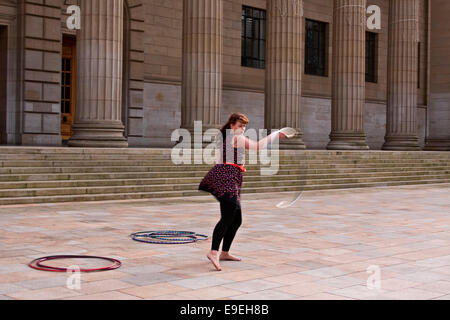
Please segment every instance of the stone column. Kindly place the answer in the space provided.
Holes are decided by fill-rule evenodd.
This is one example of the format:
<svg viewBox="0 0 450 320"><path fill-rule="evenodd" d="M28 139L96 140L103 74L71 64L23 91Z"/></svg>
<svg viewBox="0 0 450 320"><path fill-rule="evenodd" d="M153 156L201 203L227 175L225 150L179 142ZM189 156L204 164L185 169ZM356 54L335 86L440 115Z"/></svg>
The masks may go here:
<svg viewBox="0 0 450 320"><path fill-rule="evenodd" d="M365 150L369 149L364 131L365 78L365 43L366 21L366 0L334 0L333 27L333 40L332 93L331 128L330 141L327 148L331 150Z"/></svg>
<svg viewBox="0 0 450 320"><path fill-rule="evenodd" d="M418 0L390 0L389 25L388 62L388 91L387 118L385 142L383 146L383 150L420 150L419 141L417 131L417 79L418 23Z"/></svg>
<svg viewBox="0 0 450 320"><path fill-rule="evenodd" d="M446 0L434 0L430 2L431 8L431 16L430 20L431 26L430 61L430 95L428 107L429 130L429 134L426 140L425 150L434 151L450 151L450 65L449 61L450 53L450 31L448 27L448 14L450 11L450 1Z"/></svg>
<svg viewBox="0 0 450 320"><path fill-rule="evenodd" d="M265 128L269 129L269 133L271 129L280 129L284 127L291 127L297 129L299 133L294 139L284 140L280 140L280 149L305 149L300 126L301 114L301 85L303 58L302 32L303 0L267 0L267 7L268 18L267 23L267 48L266 71L265 110Z"/></svg>
<svg viewBox="0 0 450 320"><path fill-rule="evenodd" d="M76 115L73 127L74 135L69 141L69 146L74 147L128 147L128 143L124 135L124 126L121 120L122 110L122 66L123 44L123 11L124 5L123 0L80 0L81 14L81 28L77 33L77 48Z"/></svg>
<svg viewBox="0 0 450 320"><path fill-rule="evenodd" d="M221 124L220 116L222 101L223 22L223 0L183 0L183 43L182 78L181 127L193 132L194 126L194 121L203 121L203 131L212 128L220 128Z"/></svg>

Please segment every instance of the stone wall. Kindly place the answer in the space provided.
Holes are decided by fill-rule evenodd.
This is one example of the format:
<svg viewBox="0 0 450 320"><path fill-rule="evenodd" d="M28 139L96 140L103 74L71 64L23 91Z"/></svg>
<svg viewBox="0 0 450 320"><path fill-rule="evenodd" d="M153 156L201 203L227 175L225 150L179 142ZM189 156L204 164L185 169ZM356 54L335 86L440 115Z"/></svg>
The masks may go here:
<svg viewBox="0 0 450 320"><path fill-rule="evenodd" d="M60 121L60 103L61 41L61 30L60 26L61 12L61 0L44 0L38 1L24 0L22 9L23 21L22 39L23 43L23 108L22 145L50 145L54 146L61 145Z"/></svg>
<svg viewBox="0 0 450 320"><path fill-rule="evenodd" d="M171 135L174 130L180 128L181 124L181 86L177 85L158 83L145 83L144 108L144 119L143 123L144 129L144 136L140 145L147 147L169 147L175 144L171 140Z"/></svg>

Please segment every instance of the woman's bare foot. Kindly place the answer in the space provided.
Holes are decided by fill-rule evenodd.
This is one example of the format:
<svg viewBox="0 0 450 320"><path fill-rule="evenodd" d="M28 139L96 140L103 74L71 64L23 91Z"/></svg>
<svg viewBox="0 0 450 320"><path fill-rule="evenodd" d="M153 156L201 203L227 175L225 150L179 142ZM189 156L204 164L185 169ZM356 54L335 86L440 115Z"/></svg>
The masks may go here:
<svg viewBox="0 0 450 320"><path fill-rule="evenodd" d="M235 257L229 254L229 252L222 252L220 255L219 260L223 260L236 261L241 261L241 258Z"/></svg>
<svg viewBox="0 0 450 320"><path fill-rule="evenodd" d="M222 270L219 263L219 256L218 251L212 250L207 254L207 257L213 264L217 271L221 271Z"/></svg>

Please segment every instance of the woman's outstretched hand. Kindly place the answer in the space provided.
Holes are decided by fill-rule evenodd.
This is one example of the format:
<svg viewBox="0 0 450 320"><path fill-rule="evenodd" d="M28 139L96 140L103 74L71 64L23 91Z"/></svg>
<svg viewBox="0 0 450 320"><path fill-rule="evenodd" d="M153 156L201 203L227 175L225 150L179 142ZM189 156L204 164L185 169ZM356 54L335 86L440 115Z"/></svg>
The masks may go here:
<svg viewBox="0 0 450 320"><path fill-rule="evenodd" d="M289 127L287 127L280 130L279 131L280 134L279 135L280 139L284 139L288 138L289 139L294 137L297 133L298 132L294 129Z"/></svg>

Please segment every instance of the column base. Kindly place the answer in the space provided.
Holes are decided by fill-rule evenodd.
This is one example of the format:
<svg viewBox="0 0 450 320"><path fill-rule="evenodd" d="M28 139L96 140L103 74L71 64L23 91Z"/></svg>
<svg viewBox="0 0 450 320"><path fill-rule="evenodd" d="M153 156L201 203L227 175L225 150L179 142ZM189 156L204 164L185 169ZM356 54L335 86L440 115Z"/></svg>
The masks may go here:
<svg viewBox="0 0 450 320"><path fill-rule="evenodd" d="M91 121L87 122L77 123L72 126L74 133L74 135L69 139L68 144L69 147L81 147L104 148L128 148L128 141L123 135L124 131L124 127L121 121Z"/></svg>
<svg viewBox="0 0 450 320"><path fill-rule="evenodd" d="M366 142L366 138L365 134L361 133L330 133L330 141L327 146L327 150L369 150L369 147Z"/></svg>
<svg viewBox="0 0 450 320"><path fill-rule="evenodd" d="M446 139L442 138L444 139L427 139L426 144L424 148L425 151L450 151L450 139Z"/></svg>
<svg viewBox="0 0 450 320"><path fill-rule="evenodd" d="M382 150L393 151L420 151L422 150L419 144L419 140L417 136L399 136L391 137L393 136L389 137L385 137L385 142L382 148Z"/></svg>
<svg viewBox="0 0 450 320"><path fill-rule="evenodd" d="M279 149L282 150L304 150L307 148L306 147L302 138L303 138L303 134L299 134L294 137L295 138L279 140Z"/></svg>

